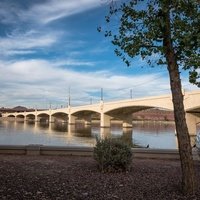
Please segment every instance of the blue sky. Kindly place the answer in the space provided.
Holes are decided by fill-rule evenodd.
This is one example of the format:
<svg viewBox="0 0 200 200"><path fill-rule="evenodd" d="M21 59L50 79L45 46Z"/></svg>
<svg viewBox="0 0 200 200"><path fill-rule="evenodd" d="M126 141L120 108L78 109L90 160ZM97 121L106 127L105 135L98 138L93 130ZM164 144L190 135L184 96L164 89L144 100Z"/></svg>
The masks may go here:
<svg viewBox="0 0 200 200"><path fill-rule="evenodd" d="M104 18L108 11L108 7L107 0L38 0L31 1L23 0L0 0L0 82L1 86L0 107L12 107L20 105L28 107L48 108L50 104L54 108L67 105L68 93L70 87L71 99L71 105L82 105L99 102L101 88L103 88L105 101L124 99L130 98L130 90L132 90L133 98L166 94L170 93L169 86L168 73L164 67L158 67L152 68L147 66L146 62L137 57L132 60L132 66L128 68L113 52L114 48L109 39L104 37L102 33L97 32L97 26L108 27L104 20ZM182 84L186 90L192 90L198 88L189 84L184 72L182 76Z"/></svg>

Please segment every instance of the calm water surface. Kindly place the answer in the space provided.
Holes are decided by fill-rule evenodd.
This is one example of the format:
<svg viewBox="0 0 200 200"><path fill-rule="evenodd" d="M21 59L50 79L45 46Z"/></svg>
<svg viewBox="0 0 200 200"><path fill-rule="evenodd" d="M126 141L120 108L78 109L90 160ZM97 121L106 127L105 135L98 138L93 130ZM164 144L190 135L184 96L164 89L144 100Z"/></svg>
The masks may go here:
<svg viewBox="0 0 200 200"><path fill-rule="evenodd" d="M177 149L177 140L175 134L175 128L174 123L160 122L133 122L133 129L123 129L120 124L115 124L110 127L112 128L100 128L98 124L92 124L92 126L86 126L83 124L78 124L75 126L70 126L66 123L40 123L17 121L12 121L0 120L0 145L19 145L38 144L54 146L94 146L96 142L96 137L102 137L100 138L108 137L119 138L129 144L133 146L135 144L145 147L148 145L152 148L169 149Z"/></svg>

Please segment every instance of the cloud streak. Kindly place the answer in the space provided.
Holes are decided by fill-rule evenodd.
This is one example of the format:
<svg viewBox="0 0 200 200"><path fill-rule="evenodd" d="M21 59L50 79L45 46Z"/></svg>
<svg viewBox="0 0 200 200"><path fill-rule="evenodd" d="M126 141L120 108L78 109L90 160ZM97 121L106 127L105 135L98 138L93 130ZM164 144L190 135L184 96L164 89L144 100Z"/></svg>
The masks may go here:
<svg viewBox="0 0 200 200"><path fill-rule="evenodd" d="M29 6L23 6L18 2L13 1L9 2L4 1L0 3L0 15L1 19L0 21L5 24L10 23L12 24L17 22L18 21L25 22L29 22L33 23L34 22L40 24L47 24L59 19L66 17L68 17L75 14L81 13L100 6L102 5L102 1L100 0L74 0L76 1L68 0L50 0L46 1L40 1L39 4L37 0L33 5Z"/></svg>
<svg viewBox="0 0 200 200"><path fill-rule="evenodd" d="M60 35L61 34L57 32L53 32L45 34L41 34L41 32L31 31L29 31L23 34L20 33L9 35L6 37L0 37L0 49L2 50L0 53L0 55L5 55L26 54L30 54L35 52L34 49L38 49L48 47L56 43Z"/></svg>
<svg viewBox="0 0 200 200"><path fill-rule="evenodd" d="M49 0L42 4L37 4L35 5L29 10L21 16L24 20L28 18L35 19L35 16L37 16L36 20L41 23L46 24L64 17L66 17L92 9L101 5L100 2L100 0L78 0L74 1L58 0Z"/></svg>

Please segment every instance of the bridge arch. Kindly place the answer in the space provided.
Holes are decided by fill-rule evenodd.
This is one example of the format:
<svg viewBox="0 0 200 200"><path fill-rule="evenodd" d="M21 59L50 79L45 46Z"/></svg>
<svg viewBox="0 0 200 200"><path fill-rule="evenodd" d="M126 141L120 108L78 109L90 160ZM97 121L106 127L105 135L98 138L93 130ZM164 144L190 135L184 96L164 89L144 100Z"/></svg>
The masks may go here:
<svg viewBox="0 0 200 200"><path fill-rule="evenodd" d="M26 120L29 120L27 121L31 120L31 121L36 119L36 115L34 114L27 114L26 116Z"/></svg>
<svg viewBox="0 0 200 200"><path fill-rule="evenodd" d="M168 106L167 109L166 108L162 108L157 106L148 105L148 106L143 104L139 105L134 105L122 104L120 105L116 105L115 107L111 107L106 109L106 112L103 113L101 122L101 126L104 127L109 127L111 123L111 120L115 119L118 120L122 121L122 126L125 127L132 127L132 122L133 118L132 114L136 112L138 112L144 110L155 108L164 110L169 110Z"/></svg>
<svg viewBox="0 0 200 200"><path fill-rule="evenodd" d="M167 103L166 102L166 106L164 103L157 104L153 103L153 105L151 102L148 104L139 103L135 102L119 102L118 104L108 105L110 104L105 105L104 112L105 113L110 113L114 111L115 110L120 110L127 109L131 111L136 112L147 109L154 108L167 110L171 110L172 112L173 108L173 107Z"/></svg>
<svg viewBox="0 0 200 200"><path fill-rule="evenodd" d="M51 116L51 120L54 121L63 122L67 122L68 118L68 114L64 112L54 112Z"/></svg>
<svg viewBox="0 0 200 200"><path fill-rule="evenodd" d="M6 117L11 118L15 118L15 115L14 114L10 114Z"/></svg>
<svg viewBox="0 0 200 200"><path fill-rule="evenodd" d="M96 114L100 114L100 112L99 112L95 110L96 111L88 109L83 109L85 110L74 111L76 112L70 113L75 116L82 115L87 115Z"/></svg>
<svg viewBox="0 0 200 200"><path fill-rule="evenodd" d="M50 120L50 115L46 113L41 113L36 116L37 120L37 121L42 122L49 122Z"/></svg>
<svg viewBox="0 0 200 200"><path fill-rule="evenodd" d="M193 113L197 112L195 113L200 113L200 105L198 106L192 106L188 108L186 108L186 112L195 112Z"/></svg>
<svg viewBox="0 0 200 200"><path fill-rule="evenodd" d="M17 113L16 118L25 118L25 115L23 114L18 114Z"/></svg>
<svg viewBox="0 0 200 200"><path fill-rule="evenodd" d="M151 108L155 108L151 106L137 106L133 105L135 106L120 106L115 108L107 109L107 111L103 113L107 114L111 114L109 115L115 114L113 115L120 114L131 114L135 112L137 112L143 110L149 109Z"/></svg>
<svg viewBox="0 0 200 200"><path fill-rule="evenodd" d="M92 109L85 109L77 111L76 111L72 113L71 112L72 118L74 117L76 119L84 120L85 124L91 124L93 118L94 119L98 119L100 118L100 114L99 112L95 110L95 111Z"/></svg>

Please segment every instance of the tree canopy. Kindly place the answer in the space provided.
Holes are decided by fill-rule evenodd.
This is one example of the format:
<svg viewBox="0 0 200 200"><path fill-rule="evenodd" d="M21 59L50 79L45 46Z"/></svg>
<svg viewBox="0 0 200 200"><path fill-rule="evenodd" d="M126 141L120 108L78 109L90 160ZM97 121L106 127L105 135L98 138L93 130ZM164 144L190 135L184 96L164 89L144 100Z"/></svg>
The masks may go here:
<svg viewBox="0 0 200 200"><path fill-rule="evenodd" d="M199 83L200 73L199 69L200 67L200 5L199 0L175 0L177 1L169 0L132 0L127 3L123 3L118 7L113 4L110 7L110 11L106 18L106 22L109 24L113 17L120 16L118 33L117 31L105 30L105 36L112 37L112 43L116 46L115 53L122 58L122 59L128 66L131 64L130 59L138 55L147 60L148 63L151 64L153 54L156 64L166 64L166 59L165 55L166 51L164 43L165 22L164 13L169 11L170 19L170 25L171 39L178 65L180 69L189 70L189 78L190 82L200 87L200 81ZM165 6L168 2L169 7ZM101 31L101 27L97 30Z"/></svg>

